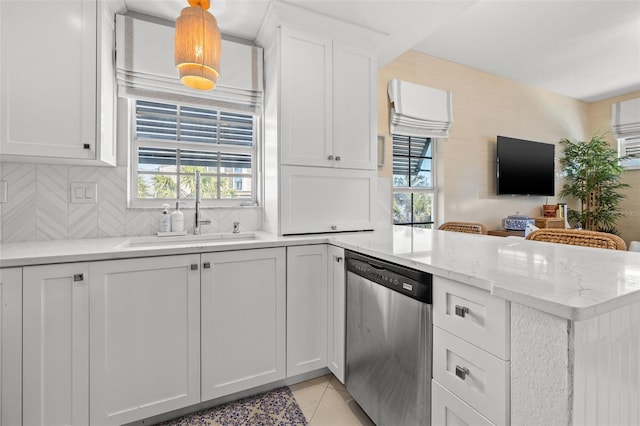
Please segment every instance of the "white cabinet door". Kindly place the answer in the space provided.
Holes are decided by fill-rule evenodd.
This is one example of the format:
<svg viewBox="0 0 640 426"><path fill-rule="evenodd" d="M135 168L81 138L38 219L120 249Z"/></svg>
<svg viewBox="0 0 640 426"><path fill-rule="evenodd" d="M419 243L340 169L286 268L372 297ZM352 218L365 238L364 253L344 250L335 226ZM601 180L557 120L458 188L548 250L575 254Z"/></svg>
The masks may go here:
<svg viewBox="0 0 640 426"><path fill-rule="evenodd" d="M437 381L433 380L432 387L431 425L439 426L466 426L470 425L477 426L496 426L463 401L457 397L444 387L440 385Z"/></svg>
<svg viewBox="0 0 640 426"><path fill-rule="evenodd" d="M22 424L22 322L22 268L11 268L9 269L0 269L0 426L9 426Z"/></svg>
<svg viewBox="0 0 640 426"><path fill-rule="evenodd" d="M331 106L332 84L332 40L327 36L315 35L284 28L281 31L281 79L281 115L280 119L281 159L282 164L332 167L333 161L329 157L332 153L332 119Z"/></svg>
<svg viewBox="0 0 640 426"><path fill-rule="evenodd" d="M104 3L95 0L39 1L6 0L0 2L0 149L3 160L60 162L75 164L86 164L88 160L99 160L103 164L115 165L114 109L113 14Z"/></svg>
<svg viewBox="0 0 640 426"><path fill-rule="evenodd" d="M89 271L87 263L67 264L25 267L23 273L23 425L87 425L89 421Z"/></svg>
<svg viewBox="0 0 640 426"><path fill-rule="evenodd" d="M373 229L373 202L375 190L375 172L371 171L283 166L281 170L281 200L280 221L282 234L290 234Z"/></svg>
<svg viewBox="0 0 640 426"><path fill-rule="evenodd" d="M287 377L327 367L327 245L311 245L309 246L296 246L287 248Z"/></svg>
<svg viewBox="0 0 640 426"><path fill-rule="evenodd" d="M377 165L376 92L377 79L376 56L371 51L341 42L333 41L333 153L336 167L357 169L376 170Z"/></svg>
<svg viewBox="0 0 640 426"><path fill-rule="evenodd" d="M91 319L90 324L91 378L91 424L104 425L123 424L187 406L200 401L200 254L96 262L91 264Z"/></svg>
<svg viewBox="0 0 640 426"><path fill-rule="evenodd" d="M346 328L346 292L344 258L344 249L334 246L328 245L328 320L327 324L328 330L328 367L337 378L343 383L345 379L345 350Z"/></svg>
<svg viewBox="0 0 640 426"><path fill-rule="evenodd" d="M202 254L202 400L208 400L285 378L285 279L285 248L273 248Z"/></svg>

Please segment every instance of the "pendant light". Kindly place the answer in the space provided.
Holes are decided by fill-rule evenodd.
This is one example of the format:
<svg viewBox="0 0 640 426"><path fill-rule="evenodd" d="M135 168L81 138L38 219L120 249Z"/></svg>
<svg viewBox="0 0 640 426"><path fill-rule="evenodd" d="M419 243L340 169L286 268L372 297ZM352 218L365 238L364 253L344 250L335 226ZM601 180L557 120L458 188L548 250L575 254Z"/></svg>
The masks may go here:
<svg viewBox="0 0 640 426"><path fill-rule="evenodd" d="M180 75L181 82L188 87L200 90L210 90L215 88L219 75L219 67L221 48L221 36L216 19L208 10L210 5L210 0L187 0L190 6L183 9L180 16L176 21L175 30L175 49L174 53L175 63Z"/></svg>

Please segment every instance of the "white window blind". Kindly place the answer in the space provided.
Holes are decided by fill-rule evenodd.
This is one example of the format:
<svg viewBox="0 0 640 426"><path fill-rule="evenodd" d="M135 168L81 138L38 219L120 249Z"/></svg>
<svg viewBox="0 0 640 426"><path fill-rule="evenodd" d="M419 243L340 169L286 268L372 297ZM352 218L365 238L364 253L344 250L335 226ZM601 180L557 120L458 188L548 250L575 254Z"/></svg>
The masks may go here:
<svg viewBox="0 0 640 426"><path fill-rule="evenodd" d="M214 105L218 108L240 111L251 114L260 114L262 101L262 48L222 39L222 50L220 75L216 88L210 91L199 91L182 85L175 65L173 52L175 31L174 27L144 20L125 15L116 15L116 73L118 85L118 96L123 97L171 103L197 105L205 107Z"/></svg>
<svg viewBox="0 0 640 426"><path fill-rule="evenodd" d="M396 79L391 79L388 84L388 95L392 106L390 112L390 134L399 134L411 136L433 138L446 138L453 120L452 115L452 103L451 92L412 83Z"/></svg>
<svg viewBox="0 0 640 426"><path fill-rule="evenodd" d="M640 137L640 98L636 98L612 104L611 121L612 132L616 138L621 139L636 137Z"/></svg>

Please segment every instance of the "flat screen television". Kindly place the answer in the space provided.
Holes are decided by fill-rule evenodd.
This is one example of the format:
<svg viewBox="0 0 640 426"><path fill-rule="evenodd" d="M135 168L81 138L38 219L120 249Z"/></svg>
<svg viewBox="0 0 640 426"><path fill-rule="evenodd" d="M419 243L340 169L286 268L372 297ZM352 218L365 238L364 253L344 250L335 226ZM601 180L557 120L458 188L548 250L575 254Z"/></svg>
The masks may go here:
<svg viewBox="0 0 640 426"><path fill-rule="evenodd" d="M521 195L544 196L555 196L554 184L555 180L555 144L550 144L501 136L497 136L497 195Z"/></svg>

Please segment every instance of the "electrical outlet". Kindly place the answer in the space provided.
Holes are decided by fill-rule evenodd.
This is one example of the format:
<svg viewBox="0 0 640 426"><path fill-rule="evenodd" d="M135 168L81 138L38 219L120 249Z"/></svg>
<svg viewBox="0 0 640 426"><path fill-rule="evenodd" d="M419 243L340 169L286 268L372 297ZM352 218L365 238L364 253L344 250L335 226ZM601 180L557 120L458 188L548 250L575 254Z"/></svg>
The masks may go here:
<svg viewBox="0 0 640 426"><path fill-rule="evenodd" d="M78 183L70 183L70 202L73 204L78 204L97 203L97 183L89 182L90 183L82 182Z"/></svg>

